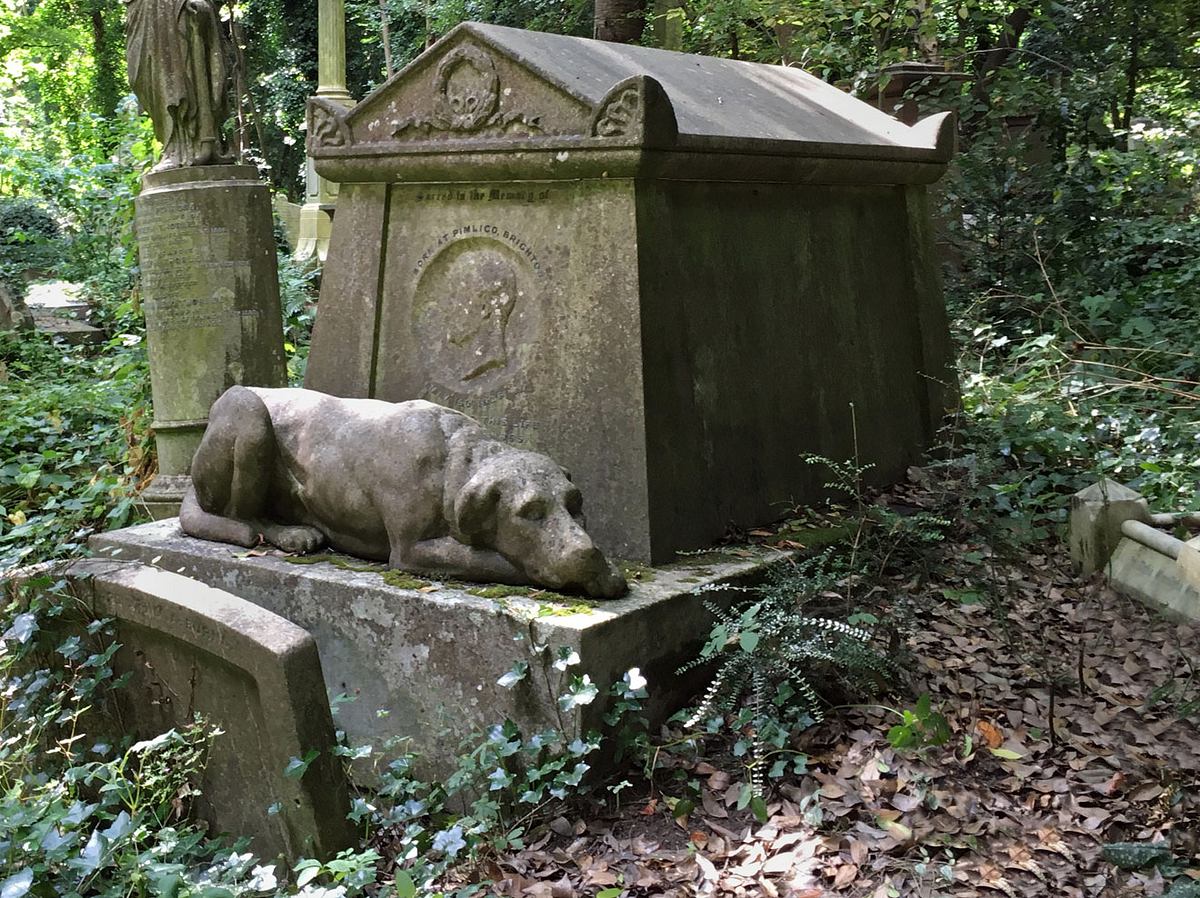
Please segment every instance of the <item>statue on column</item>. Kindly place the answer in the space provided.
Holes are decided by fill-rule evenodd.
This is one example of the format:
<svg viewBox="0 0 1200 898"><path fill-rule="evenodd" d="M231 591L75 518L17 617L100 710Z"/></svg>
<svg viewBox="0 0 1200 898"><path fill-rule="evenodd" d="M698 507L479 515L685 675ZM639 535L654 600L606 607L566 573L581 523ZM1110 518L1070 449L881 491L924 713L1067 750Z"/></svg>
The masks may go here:
<svg viewBox="0 0 1200 898"><path fill-rule="evenodd" d="M131 86L143 109L150 115L164 154L153 170L158 171L185 166L231 163L222 131L230 112L230 78L232 47L222 25L219 12L221 0L127 0L126 46L127 64Z"/></svg>

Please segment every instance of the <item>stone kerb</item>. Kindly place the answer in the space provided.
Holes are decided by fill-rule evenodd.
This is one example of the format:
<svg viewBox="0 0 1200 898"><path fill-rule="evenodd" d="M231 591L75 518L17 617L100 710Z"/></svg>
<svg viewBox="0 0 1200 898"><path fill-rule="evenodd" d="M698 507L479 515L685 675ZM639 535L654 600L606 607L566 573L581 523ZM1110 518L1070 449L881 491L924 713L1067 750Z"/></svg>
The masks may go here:
<svg viewBox="0 0 1200 898"><path fill-rule="evenodd" d="M94 559L77 562L67 571L77 593L101 616L115 618L121 647L114 660L114 670L133 674L130 683L120 694L122 716L138 738L148 738L189 723L197 713L224 732L213 741L201 783L200 812L214 831L253 836L252 849L264 857L330 856L353 843L353 831L345 816L349 807L348 783L338 760L331 752L336 739L316 645L307 631L249 602L186 577L141 564ZM320 752L299 780L283 774L291 757L304 757L311 749Z"/></svg>

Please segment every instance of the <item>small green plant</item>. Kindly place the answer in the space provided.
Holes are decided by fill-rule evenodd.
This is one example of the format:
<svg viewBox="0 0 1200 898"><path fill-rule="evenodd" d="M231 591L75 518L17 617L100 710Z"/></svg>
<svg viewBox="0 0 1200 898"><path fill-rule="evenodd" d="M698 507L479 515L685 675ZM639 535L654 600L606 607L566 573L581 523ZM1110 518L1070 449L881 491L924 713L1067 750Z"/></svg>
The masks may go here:
<svg viewBox="0 0 1200 898"><path fill-rule="evenodd" d="M1187 875L1185 871L1194 867L1200 859L1195 858L1187 859L1179 856L1167 842L1141 843L1110 843L1104 845L1101 852L1104 860L1123 870L1130 871L1154 869L1166 880L1172 884L1163 894L1163 898L1200 898L1200 882Z"/></svg>
<svg viewBox="0 0 1200 898"><path fill-rule="evenodd" d="M714 661L718 669L686 725L690 727L706 724L711 731L721 728L732 711L735 730L741 734L734 745L734 756L748 756L753 795L762 796L770 747L782 752L791 733L823 719L825 704L813 683L836 680L854 692L871 691L893 672L887 658L872 645L872 632L864 627L808 612L808 607L821 604L843 574L831 549L800 561L788 572L775 575L764 586L743 589L754 597L728 609L708 600L704 604L717 620L699 656L681 669L680 673ZM781 776L790 765L776 761L770 769L771 776Z"/></svg>
<svg viewBox="0 0 1200 898"><path fill-rule="evenodd" d="M944 715L932 707L931 695L924 693L919 698L913 709L899 709L887 708L890 712L900 718L900 722L890 728L887 733L887 738L890 745L897 750L918 750L928 747L938 747L946 744L952 735L948 721Z"/></svg>

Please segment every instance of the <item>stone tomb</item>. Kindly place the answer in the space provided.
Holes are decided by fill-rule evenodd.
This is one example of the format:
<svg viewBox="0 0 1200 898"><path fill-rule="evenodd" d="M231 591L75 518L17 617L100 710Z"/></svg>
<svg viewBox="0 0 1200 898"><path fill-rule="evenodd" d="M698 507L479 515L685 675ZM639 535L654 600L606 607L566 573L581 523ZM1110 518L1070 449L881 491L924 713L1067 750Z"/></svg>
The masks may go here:
<svg viewBox="0 0 1200 898"><path fill-rule="evenodd" d="M797 69L730 61L468 23L457 29L351 110L318 99L309 102L309 141L320 174L342 185L305 385L338 395L400 400L423 397L473 414L507 442L546 452L570 469L587 499L589 530L609 555L657 563L713 542L731 527L761 524L818 495L825 476L800 458L803 452L873 463L877 479L896 478L930 440L955 396L947 325L931 245L925 186L941 177L953 152L953 121L943 114L909 127Z"/></svg>

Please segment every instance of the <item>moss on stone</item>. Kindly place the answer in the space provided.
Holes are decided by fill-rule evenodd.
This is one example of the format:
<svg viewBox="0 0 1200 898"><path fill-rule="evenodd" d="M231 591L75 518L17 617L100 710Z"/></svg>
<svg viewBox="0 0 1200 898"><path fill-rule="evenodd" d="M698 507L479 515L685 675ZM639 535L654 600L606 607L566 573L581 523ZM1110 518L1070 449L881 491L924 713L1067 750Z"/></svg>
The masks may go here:
<svg viewBox="0 0 1200 898"><path fill-rule="evenodd" d="M396 588L414 590L420 589L430 585L430 581L417 577L407 572L395 569L382 571L381 574L386 583Z"/></svg>
<svg viewBox="0 0 1200 898"><path fill-rule="evenodd" d="M594 611L596 606L580 600L576 600L571 604L539 603L537 617L556 616L569 616L581 614L588 614Z"/></svg>
<svg viewBox="0 0 1200 898"><path fill-rule="evenodd" d="M299 556L293 555L283 555L283 560L291 564L310 565L321 563L328 563L340 569L358 572L383 572L385 567L381 564L365 562L345 556L326 553Z"/></svg>
<svg viewBox="0 0 1200 898"><path fill-rule="evenodd" d="M469 594L480 597L492 599L500 599L515 596L527 596L535 591L530 587L499 584L469 587L463 590Z"/></svg>
<svg viewBox="0 0 1200 898"><path fill-rule="evenodd" d="M657 571L652 567L643 563L628 561L618 561L616 564L628 581L646 583L654 581L657 577Z"/></svg>

